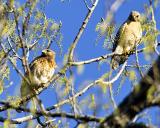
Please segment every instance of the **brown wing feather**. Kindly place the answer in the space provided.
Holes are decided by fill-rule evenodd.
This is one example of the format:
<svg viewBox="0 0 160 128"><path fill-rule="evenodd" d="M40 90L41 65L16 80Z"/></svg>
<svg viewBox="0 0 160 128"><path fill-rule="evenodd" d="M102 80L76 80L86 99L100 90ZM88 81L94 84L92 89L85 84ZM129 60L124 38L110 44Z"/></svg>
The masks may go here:
<svg viewBox="0 0 160 128"><path fill-rule="evenodd" d="M121 37L122 38L124 31L127 25L127 22L124 22L119 29L117 33L115 39L115 43L114 41L112 52L116 52L115 51L118 45L121 45L119 44L120 42ZM119 68L117 67L124 62L127 58L127 57L116 55L114 56L112 56L111 61L112 70L113 69Z"/></svg>
<svg viewBox="0 0 160 128"><path fill-rule="evenodd" d="M127 24L128 23L124 22L119 29L116 35L115 40L113 44L113 48L112 51L114 52L116 49L117 45L119 45L120 38L121 38L127 25Z"/></svg>

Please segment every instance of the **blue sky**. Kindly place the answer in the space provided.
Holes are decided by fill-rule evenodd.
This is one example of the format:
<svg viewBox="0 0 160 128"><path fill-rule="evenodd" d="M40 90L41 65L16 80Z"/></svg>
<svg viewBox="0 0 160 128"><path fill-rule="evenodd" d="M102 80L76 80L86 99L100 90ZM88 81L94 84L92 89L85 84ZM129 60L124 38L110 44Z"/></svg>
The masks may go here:
<svg viewBox="0 0 160 128"><path fill-rule="evenodd" d="M56 45L52 45L52 49L56 51L57 55L56 60L58 64L59 68L63 65L63 57L67 52L70 45L73 41L87 13L87 10L82 0L71 0L63 2L63 3L58 0L51 0L51 2L47 5L46 10L46 14L48 18L53 18L56 22L62 21L62 27L61 31L63 36L62 46L63 44L63 50L62 57L59 53L59 49ZM106 6L107 7L109 3L115 0L99 0L98 6L96 8L79 42L75 51L75 56L76 60L84 60L100 56L105 54L108 52L103 46L104 39L100 40L96 46L96 41L98 33L95 30L97 23L101 20L102 16L104 19L107 12ZM87 85L87 81L92 81L100 77L104 73L108 72L108 66L104 64L98 68L98 63L94 63L89 65L84 66L84 71L81 75L77 73L77 68L73 66L73 71L76 73L75 78L74 85L77 90ZM144 13L144 4L149 4L148 0L126 0L122 6L118 10L115 14L115 20L117 27L121 25L127 18L131 10L136 10L140 12L140 13ZM6 98L7 95L18 95L20 84L20 80L17 76L15 71L11 68L11 75L10 80L14 82L12 86L3 93L0 97L2 99ZM56 103L55 92L55 88L51 87L46 90L40 95L42 100L47 107ZM86 98L89 94L93 94L97 96L96 99L97 103L100 99L105 102L109 102L108 95L108 91L102 96L102 88L96 86L87 91L85 95L78 99L82 99ZM131 82L127 79L126 79L119 92L115 97L116 102L118 103L123 100L123 99L131 90ZM149 112L152 117L152 121L155 125L157 123L156 118L158 109L153 109ZM120 81L117 81L113 86L114 90L116 91L118 87ZM156 20L159 21L158 13L160 10L159 7L156 11L155 16ZM100 116L104 116L106 111L102 109L98 114ZM65 105L64 109L67 110L68 106ZM93 112L88 111L89 115ZM106 112L112 112L110 110Z"/></svg>

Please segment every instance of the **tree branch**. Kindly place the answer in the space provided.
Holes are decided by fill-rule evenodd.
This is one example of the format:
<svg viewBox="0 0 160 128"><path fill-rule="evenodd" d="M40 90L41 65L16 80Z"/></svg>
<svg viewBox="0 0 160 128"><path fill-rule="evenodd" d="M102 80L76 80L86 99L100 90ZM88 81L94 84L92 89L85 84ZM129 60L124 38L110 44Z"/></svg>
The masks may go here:
<svg viewBox="0 0 160 128"><path fill-rule="evenodd" d="M155 63L154 62L153 66L144 77L139 84L140 85L135 86L134 90L120 103L118 107L110 116L106 117L102 123L101 123L100 127L108 127L117 128L122 128L126 127L133 118L138 114L145 109L149 107L154 106L160 105L160 96L155 102L154 99L157 98L157 92L159 95L160 90L158 86L160 85L160 56Z"/></svg>
<svg viewBox="0 0 160 128"><path fill-rule="evenodd" d="M0 118L0 122L3 122L7 120L11 123L16 124L18 124L28 121L35 119L37 119L37 118L42 116L51 117L56 117L69 118L74 120L78 120L88 122L92 121L97 122L99 122L103 119L92 116L84 116L78 115L67 113L62 113L64 112L58 113L46 111L34 111L34 112L30 109L28 109L24 108L11 105L8 103L4 102L0 102L2 104L4 104L10 108L15 108L13 109L18 110L32 113L34 115L30 115L28 116L15 119L9 119L1 117Z"/></svg>
<svg viewBox="0 0 160 128"><path fill-rule="evenodd" d="M70 47L69 51L68 62L72 62L73 58L74 50L83 32L86 27L89 20L94 10L97 5L99 0L95 0L95 1L92 6L88 11L88 15L87 13L86 17L81 26L78 33Z"/></svg>
<svg viewBox="0 0 160 128"><path fill-rule="evenodd" d="M69 62L70 65L74 66L78 66L86 64L89 64L94 62L98 62L102 60L106 59L115 55L119 55L120 54L116 54L113 52L111 53L110 53L100 56L96 58L91 59L83 61L75 62ZM142 48L138 50L137 49L137 53L140 53L146 50L148 48L146 47L144 48ZM136 51L130 51L132 52L127 55L130 55L135 54L136 52ZM160 44L160 43L158 43L158 47ZM123 54L122 54L120 55L125 55Z"/></svg>

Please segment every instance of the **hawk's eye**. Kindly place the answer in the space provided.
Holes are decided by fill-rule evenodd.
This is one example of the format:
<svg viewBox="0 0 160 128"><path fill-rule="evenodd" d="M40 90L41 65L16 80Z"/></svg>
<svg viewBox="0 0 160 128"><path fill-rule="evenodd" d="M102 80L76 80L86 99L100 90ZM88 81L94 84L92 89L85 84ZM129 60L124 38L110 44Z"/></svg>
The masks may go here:
<svg viewBox="0 0 160 128"><path fill-rule="evenodd" d="M135 16L138 18L139 16L140 15Z"/></svg>

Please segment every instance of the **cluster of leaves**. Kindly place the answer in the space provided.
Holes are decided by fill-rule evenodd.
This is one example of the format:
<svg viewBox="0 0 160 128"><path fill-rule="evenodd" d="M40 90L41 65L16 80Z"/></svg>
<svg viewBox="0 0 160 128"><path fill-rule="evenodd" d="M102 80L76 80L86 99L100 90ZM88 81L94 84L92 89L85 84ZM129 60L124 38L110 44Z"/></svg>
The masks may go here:
<svg viewBox="0 0 160 128"><path fill-rule="evenodd" d="M109 23L105 20L102 20L102 21L98 23L96 27L96 31L99 32L98 38L97 39L97 43L103 36L105 38L104 42L103 47L109 50L113 49L112 48L113 42L114 44L114 39L115 25L113 24L107 24Z"/></svg>
<svg viewBox="0 0 160 128"><path fill-rule="evenodd" d="M9 74L10 72L9 68L7 64L7 57L5 56L7 56L1 49L0 52L0 70L1 68L0 73L0 95L3 91L3 84L4 80L9 78Z"/></svg>

